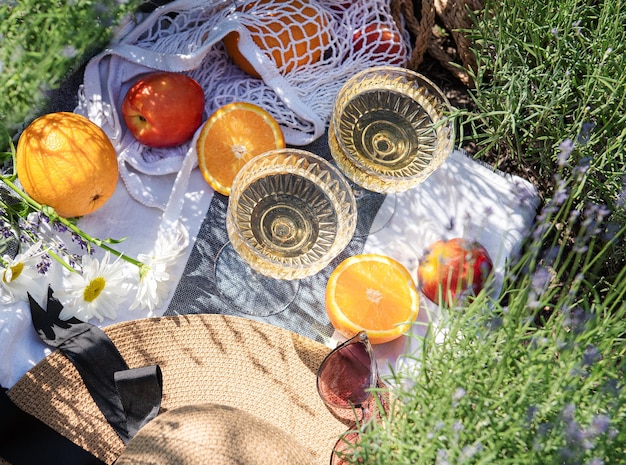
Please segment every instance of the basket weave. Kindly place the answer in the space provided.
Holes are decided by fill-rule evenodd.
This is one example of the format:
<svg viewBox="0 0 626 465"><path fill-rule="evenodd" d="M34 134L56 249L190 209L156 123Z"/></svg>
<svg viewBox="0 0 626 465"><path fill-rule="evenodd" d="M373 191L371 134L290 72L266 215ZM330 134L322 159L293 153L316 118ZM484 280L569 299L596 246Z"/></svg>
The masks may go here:
<svg viewBox="0 0 626 465"><path fill-rule="evenodd" d="M407 29L414 41L411 55L406 65L408 69L416 70L423 61L426 54L437 60L440 64L454 76L469 87L473 86L473 81L467 70L476 71L476 59L472 49L472 44L465 34L472 24L472 15L484 8L484 0L391 0L391 12L398 25ZM443 29L443 35L448 34L454 43L454 51L443 47L442 34Z"/></svg>

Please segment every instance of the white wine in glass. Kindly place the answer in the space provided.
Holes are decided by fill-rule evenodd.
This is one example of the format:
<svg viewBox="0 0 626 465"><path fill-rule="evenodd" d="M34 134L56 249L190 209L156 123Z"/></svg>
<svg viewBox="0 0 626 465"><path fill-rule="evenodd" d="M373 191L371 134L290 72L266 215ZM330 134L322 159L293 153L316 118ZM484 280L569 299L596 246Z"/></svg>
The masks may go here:
<svg viewBox="0 0 626 465"><path fill-rule="evenodd" d="M284 280L299 279L316 273L323 268L345 248L353 236L356 225L356 203L350 186L339 170L322 158L307 151L287 148L269 151L247 162L235 178L229 201L226 218L227 233L233 248L252 269L266 276Z"/></svg>
<svg viewBox="0 0 626 465"><path fill-rule="evenodd" d="M407 190L420 184L443 163L453 150L454 136L454 122L445 115L451 108L446 97L436 85L420 74L400 67L380 66L367 69L352 76L341 88L335 101L329 129L329 144L332 155L338 166L348 178L365 189L381 193L393 193Z"/></svg>

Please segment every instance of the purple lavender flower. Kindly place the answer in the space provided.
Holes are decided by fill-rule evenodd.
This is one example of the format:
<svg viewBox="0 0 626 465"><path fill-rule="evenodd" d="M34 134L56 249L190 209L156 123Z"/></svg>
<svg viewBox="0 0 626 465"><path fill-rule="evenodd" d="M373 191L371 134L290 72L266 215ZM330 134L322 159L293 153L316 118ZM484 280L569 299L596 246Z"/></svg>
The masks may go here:
<svg viewBox="0 0 626 465"><path fill-rule="evenodd" d="M452 395L452 399L453 401L452 405L456 407L461 399L466 395L466 391L463 387L458 387L454 392Z"/></svg>
<svg viewBox="0 0 626 465"><path fill-rule="evenodd" d="M590 426L589 430L590 434L596 436L607 433L609 431L610 423L610 416L603 414L599 414L594 417Z"/></svg>
<svg viewBox="0 0 626 465"><path fill-rule="evenodd" d="M15 237L12 230L9 225L3 222L0 227L0 237L5 240L14 238Z"/></svg>
<svg viewBox="0 0 626 465"><path fill-rule="evenodd" d="M586 157L582 159L581 159L580 163L575 167L574 172L578 181L581 181L587 173L591 165L591 159L590 157Z"/></svg>
<svg viewBox="0 0 626 465"><path fill-rule="evenodd" d="M58 221L53 221L51 224L53 230L63 233L67 231L69 229L64 224Z"/></svg>
<svg viewBox="0 0 626 465"><path fill-rule="evenodd" d="M569 139L565 139L564 141L559 144L559 152L557 156L557 162L559 167L564 167L568 165L570 157L574 147L573 141Z"/></svg>
<svg viewBox="0 0 626 465"><path fill-rule="evenodd" d="M557 205L562 205L568 198L570 194L569 190L566 185L566 183L561 179L558 183L553 196L554 202Z"/></svg>
<svg viewBox="0 0 626 465"><path fill-rule="evenodd" d="M583 356L583 360L582 362L583 366L589 366L601 360L602 356L597 347L592 345L588 345L585 349Z"/></svg>
<svg viewBox="0 0 626 465"><path fill-rule="evenodd" d="M582 145L586 145L589 141L593 130L595 128L595 124L591 122L584 122L582 125L581 130L577 137L577 142Z"/></svg>
<svg viewBox="0 0 626 465"><path fill-rule="evenodd" d="M526 423L531 424L534 420L539 410L538 406L532 405L530 406L529 406L526 412L525 419Z"/></svg>
<svg viewBox="0 0 626 465"><path fill-rule="evenodd" d="M80 246L81 250L89 250L89 246L85 240L79 235L76 233L72 232L71 237L73 242L77 243Z"/></svg>
<svg viewBox="0 0 626 465"><path fill-rule="evenodd" d="M51 260L50 256L46 253L41 256L41 260L40 261L37 265L37 270L40 274L45 275L48 271L51 265Z"/></svg>
<svg viewBox="0 0 626 465"><path fill-rule="evenodd" d="M572 331L576 334L582 333L586 328L587 323L592 319L592 314L586 311L582 308L578 306L570 307L562 308L563 318L563 325Z"/></svg>

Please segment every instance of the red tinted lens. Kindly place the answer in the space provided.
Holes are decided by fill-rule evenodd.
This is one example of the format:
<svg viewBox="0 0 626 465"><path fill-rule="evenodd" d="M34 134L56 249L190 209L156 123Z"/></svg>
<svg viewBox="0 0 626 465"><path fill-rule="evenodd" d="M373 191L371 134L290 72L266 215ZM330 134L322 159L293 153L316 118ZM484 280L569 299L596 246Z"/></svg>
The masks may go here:
<svg viewBox="0 0 626 465"><path fill-rule="evenodd" d="M360 407L372 394L366 391L374 385L374 377L372 371L372 359L364 342L357 341L348 344L337 349L329 355L323 363L318 373L318 390L323 400L331 405L343 408Z"/></svg>
<svg viewBox="0 0 626 465"><path fill-rule="evenodd" d="M354 447L360 440L360 435L355 432L349 432L341 437L336 443L331 456L330 465L347 465L350 463L343 457L347 458L350 452Z"/></svg>

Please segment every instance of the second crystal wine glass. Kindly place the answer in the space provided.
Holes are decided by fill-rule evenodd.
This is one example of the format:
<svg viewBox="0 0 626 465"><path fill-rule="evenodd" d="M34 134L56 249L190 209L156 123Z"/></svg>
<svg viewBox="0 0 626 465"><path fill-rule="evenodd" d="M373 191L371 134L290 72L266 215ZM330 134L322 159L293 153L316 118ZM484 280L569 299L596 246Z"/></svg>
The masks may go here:
<svg viewBox="0 0 626 465"><path fill-rule="evenodd" d="M382 66L367 69L352 76L341 88L336 98L329 128L329 144L332 155L338 166L348 178L365 189L380 193L392 193L404 191L419 185L438 167L442 164L453 150L454 128L452 121L445 117L445 112L450 110L449 102L438 87L422 75L400 67Z"/></svg>

